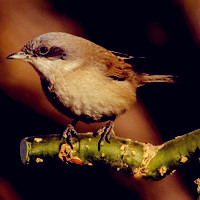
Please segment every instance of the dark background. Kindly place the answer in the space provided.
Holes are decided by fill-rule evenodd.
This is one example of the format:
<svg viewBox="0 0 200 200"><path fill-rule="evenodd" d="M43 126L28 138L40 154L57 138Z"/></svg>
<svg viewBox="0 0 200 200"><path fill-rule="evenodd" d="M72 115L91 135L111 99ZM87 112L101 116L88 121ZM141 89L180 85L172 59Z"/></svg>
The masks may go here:
<svg viewBox="0 0 200 200"><path fill-rule="evenodd" d="M186 133L199 128L200 99L199 94L199 48L188 27L183 13L179 6L172 1L168 0L141 1L130 1L124 0L120 2L114 1L77 1L51 0L50 2L54 8L72 18L77 20L84 28L88 39L109 49L135 56L136 58L131 61L136 71L154 74L171 74L179 77L179 84L150 84L140 88L137 94L149 112L159 131L164 141L171 139L178 135ZM88 199L101 198L105 199L122 197L124 199L137 196L134 192L127 189L121 184L113 179L109 171L103 169L73 166L69 166L69 170L66 170L62 165L55 167L44 167L40 168L34 167L31 174L29 172L30 168L22 165L19 156L19 143L23 137L42 134L60 133L66 128L46 117L39 114L29 107L21 103L10 98L2 91L0 94L0 105L1 129L0 150L1 154L0 169L0 175L11 183L22 198L26 200L39 199L62 199L66 196L71 195L73 199L83 198ZM193 182L199 175L198 165L194 162L192 165L186 166L180 170L184 180L188 187L194 194L196 189ZM145 59L139 58L141 56L147 57Z"/></svg>

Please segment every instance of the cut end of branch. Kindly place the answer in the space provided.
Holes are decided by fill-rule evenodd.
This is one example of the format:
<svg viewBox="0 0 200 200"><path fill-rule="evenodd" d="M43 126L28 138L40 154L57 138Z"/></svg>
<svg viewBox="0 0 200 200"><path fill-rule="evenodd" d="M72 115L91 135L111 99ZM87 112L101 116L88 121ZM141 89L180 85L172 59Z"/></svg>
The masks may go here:
<svg viewBox="0 0 200 200"><path fill-rule="evenodd" d="M27 164L26 163L28 160L28 143L26 142L26 138L25 138L21 141L20 146L20 156L23 164Z"/></svg>

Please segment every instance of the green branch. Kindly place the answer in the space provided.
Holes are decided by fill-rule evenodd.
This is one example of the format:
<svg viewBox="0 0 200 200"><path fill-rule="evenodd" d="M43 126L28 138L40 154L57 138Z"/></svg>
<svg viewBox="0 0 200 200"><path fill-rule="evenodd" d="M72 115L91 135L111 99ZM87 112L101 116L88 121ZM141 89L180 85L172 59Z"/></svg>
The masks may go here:
<svg viewBox="0 0 200 200"><path fill-rule="evenodd" d="M113 135L110 140L110 144L106 142L98 152L98 142L101 136L94 137L92 133L81 133L78 138L73 138L72 140L73 150L65 141L65 139L60 139L58 134L24 138L21 142L20 147L20 152L22 161L25 165L46 164L50 161L56 163L62 161L66 163L73 163L81 165L88 165L90 166L100 164L100 163L108 166L111 168L136 177L154 180L159 180L169 173L173 173L177 167L186 163L192 158L194 154L199 152L200 146L200 129L179 137L158 146L154 146L150 144L135 142L129 139L121 138Z"/></svg>

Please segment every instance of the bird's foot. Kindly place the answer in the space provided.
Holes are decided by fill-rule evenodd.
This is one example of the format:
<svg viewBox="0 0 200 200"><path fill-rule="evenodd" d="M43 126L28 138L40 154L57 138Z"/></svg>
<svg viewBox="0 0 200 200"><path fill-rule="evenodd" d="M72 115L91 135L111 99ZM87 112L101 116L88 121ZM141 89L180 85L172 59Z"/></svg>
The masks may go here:
<svg viewBox="0 0 200 200"><path fill-rule="evenodd" d="M62 137L66 139L66 141L70 146L73 150L72 142L72 138L75 137L77 138L78 136L78 134L73 125L69 124L68 124L67 128L65 130L62 135Z"/></svg>
<svg viewBox="0 0 200 200"><path fill-rule="evenodd" d="M94 134L95 138L97 135L101 135L101 137L98 143L98 151L100 151L100 147L104 144L105 140L107 143L111 143L110 142L109 140L112 134L113 133L115 132L112 131L114 126L114 121L109 121L104 127L98 130Z"/></svg>

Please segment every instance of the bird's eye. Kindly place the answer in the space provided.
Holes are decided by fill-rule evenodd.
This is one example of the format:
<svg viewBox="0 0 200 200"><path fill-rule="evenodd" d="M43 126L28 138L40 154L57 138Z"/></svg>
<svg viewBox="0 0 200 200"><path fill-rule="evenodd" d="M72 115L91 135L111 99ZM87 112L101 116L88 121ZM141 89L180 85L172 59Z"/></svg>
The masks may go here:
<svg viewBox="0 0 200 200"><path fill-rule="evenodd" d="M45 54L48 52L48 48L46 47L41 47L40 49L40 53L44 55Z"/></svg>

